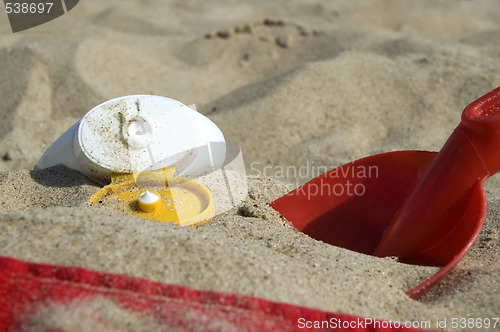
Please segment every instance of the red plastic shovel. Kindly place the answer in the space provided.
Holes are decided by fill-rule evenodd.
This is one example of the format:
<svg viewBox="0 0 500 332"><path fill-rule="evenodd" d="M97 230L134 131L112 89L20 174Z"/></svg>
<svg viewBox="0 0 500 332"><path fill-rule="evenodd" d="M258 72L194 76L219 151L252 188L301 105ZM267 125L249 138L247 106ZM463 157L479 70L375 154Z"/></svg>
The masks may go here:
<svg viewBox="0 0 500 332"><path fill-rule="evenodd" d="M438 272L406 293L410 297L416 299L426 292L450 271L468 251L482 227L486 211L486 200L482 185L487 178L500 170L500 87L475 101L465 108L460 123L439 153L420 151L401 151L385 153L357 160L327 172L271 203L272 207L284 216L299 230L318 240L359 252L377 256L397 256L399 261L406 263L442 267Z"/></svg>

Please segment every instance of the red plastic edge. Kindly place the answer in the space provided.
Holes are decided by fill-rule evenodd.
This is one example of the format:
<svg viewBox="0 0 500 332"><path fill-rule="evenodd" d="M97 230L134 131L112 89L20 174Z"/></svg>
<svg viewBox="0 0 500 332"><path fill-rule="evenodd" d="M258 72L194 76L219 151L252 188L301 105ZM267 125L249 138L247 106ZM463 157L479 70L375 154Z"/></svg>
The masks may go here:
<svg viewBox="0 0 500 332"><path fill-rule="evenodd" d="M487 123L491 123L495 126L500 126L500 87L496 88L473 102L466 107L462 115L462 120L466 122L479 122L483 125Z"/></svg>
<svg viewBox="0 0 500 332"><path fill-rule="evenodd" d="M460 261L467 253L472 246L483 226L487 210L485 205L476 217L482 221L475 224L473 228L471 228L469 236L470 240L467 241L467 245L460 250L449 262L436 273L419 284L410 289L406 293L411 299L418 299L435 285L449 273ZM474 189L478 193L480 193L483 201L487 201L483 189L483 181L476 183Z"/></svg>
<svg viewBox="0 0 500 332"><path fill-rule="evenodd" d="M397 328L386 328L388 321L367 319L372 323L359 326L359 322L366 322L365 318L348 314L328 312L244 295L210 291L196 290L188 287L161 283L139 278L100 272L77 267L31 263L7 257L0 257L0 331L15 331L22 326L23 322L39 309L54 305L66 306L77 301L84 301L99 297L112 301L123 309L150 317L163 326L181 328L186 331L206 330L211 331L221 327L221 325L209 325L215 321L222 323L231 330L248 331L291 331L302 330L298 322L337 322L337 324L350 324L354 328L343 329L354 331L423 331L417 329L401 327ZM320 330L339 331L339 328L330 326Z"/></svg>

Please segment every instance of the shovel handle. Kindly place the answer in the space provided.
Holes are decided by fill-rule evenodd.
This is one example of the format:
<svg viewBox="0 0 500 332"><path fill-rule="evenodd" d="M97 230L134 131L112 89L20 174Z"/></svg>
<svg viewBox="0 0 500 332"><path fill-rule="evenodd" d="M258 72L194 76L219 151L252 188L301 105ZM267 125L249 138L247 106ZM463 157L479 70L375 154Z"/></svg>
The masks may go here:
<svg viewBox="0 0 500 332"><path fill-rule="evenodd" d="M468 105L462 114L462 119L461 123L464 128L464 132L468 137L475 148L479 157L482 161L490 176L500 171L500 87L499 87Z"/></svg>
<svg viewBox="0 0 500 332"><path fill-rule="evenodd" d="M378 256L398 256L400 261L409 261L416 260L434 247L438 243L455 229L457 222L466 222L473 226L483 220L469 219L461 219L452 213L461 207L461 201L468 191L477 183L482 184L486 178L494 174L500 170L500 86L467 106L462 114L462 119L460 123L421 178L414 190L393 219L375 250L374 254ZM472 244L474 237L468 244L467 248ZM445 264L449 262L439 262Z"/></svg>

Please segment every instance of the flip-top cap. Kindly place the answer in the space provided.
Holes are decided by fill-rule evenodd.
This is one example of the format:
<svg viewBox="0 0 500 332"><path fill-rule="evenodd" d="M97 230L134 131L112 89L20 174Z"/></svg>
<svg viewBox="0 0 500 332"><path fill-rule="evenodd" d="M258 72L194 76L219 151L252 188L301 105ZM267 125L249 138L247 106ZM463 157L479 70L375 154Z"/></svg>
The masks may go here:
<svg viewBox="0 0 500 332"><path fill-rule="evenodd" d="M215 150L199 148L217 142L224 142L224 136L215 124L201 114L178 101L164 97L149 95L131 95L110 100L95 107L65 133L46 151L36 167L45 168L59 164L75 169L100 182L109 182L111 173L133 173L164 168L175 165L179 175L187 175L220 168L224 164L225 155L224 144L218 144ZM205 149L209 153L208 158Z"/></svg>

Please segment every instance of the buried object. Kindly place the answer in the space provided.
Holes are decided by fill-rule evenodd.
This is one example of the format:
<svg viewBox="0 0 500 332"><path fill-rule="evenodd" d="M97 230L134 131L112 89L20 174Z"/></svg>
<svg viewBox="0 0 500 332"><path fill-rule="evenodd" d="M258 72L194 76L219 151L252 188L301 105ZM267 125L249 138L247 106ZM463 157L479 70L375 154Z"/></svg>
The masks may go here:
<svg viewBox="0 0 500 332"><path fill-rule="evenodd" d="M203 115L175 100L164 97L148 95L133 95L118 98L105 102L95 107L69 129L46 150L36 167L42 169L61 164L78 171L98 182L107 185L92 196L90 202L96 204L108 198L116 199L126 213L153 220L174 222L183 225L192 225L204 223L214 216L214 205L211 191L202 183L197 182L194 178L224 168L226 157L226 146L223 134L216 125ZM224 179L228 178L224 172Z"/></svg>
<svg viewBox="0 0 500 332"><path fill-rule="evenodd" d="M463 112L460 123L439 153L422 151L401 151L379 154L348 163L317 177L273 202L271 206L286 218L299 230L318 240L362 253L378 256L397 256L399 261L406 263L442 267L438 272L408 291L407 295L415 299L420 297L447 274L458 263L471 247L483 224L486 213L486 199L482 185L486 179L500 170L500 87L469 104ZM331 188L362 185L362 194L350 194L346 191L333 193ZM376 176L359 176L350 170L369 170L376 169Z"/></svg>

